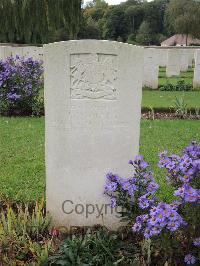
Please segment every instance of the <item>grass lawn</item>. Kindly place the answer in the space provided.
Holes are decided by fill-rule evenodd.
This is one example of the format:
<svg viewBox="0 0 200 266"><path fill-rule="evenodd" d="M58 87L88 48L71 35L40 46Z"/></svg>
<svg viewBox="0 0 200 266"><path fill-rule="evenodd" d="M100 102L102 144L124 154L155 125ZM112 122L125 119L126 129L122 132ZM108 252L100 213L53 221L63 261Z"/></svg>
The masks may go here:
<svg viewBox="0 0 200 266"><path fill-rule="evenodd" d="M156 108L167 108L172 107L174 103L175 97L182 98L183 98L188 108L200 108L200 91L186 91L188 92L180 91L162 91L154 90L156 91L150 90L143 90L142 108L143 107L147 107L147 108L151 107Z"/></svg>
<svg viewBox="0 0 200 266"><path fill-rule="evenodd" d="M44 153L44 118L4 118L0 117L0 146L1 150L0 167L1 171L0 174L1 194L11 200L27 202L35 200L44 196L45 180ZM141 144L140 151L156 170L156 174L161 188L159 194L162 198L170 198L170 187L165 183L162 172L156 168L157 154L161 151L168 149L172 152L178 152L192 140L196 139L196 140L200 141L200 133L199 129L200 125L200 121L174 120L157 120L153 121L147 120L143 120L141 124Z"/></svg>
<svg viewBox="0 0 200 266"><path fill-rule="evenodd" d="M159 70L159 87L163 86L163 85L168 83L175 84L179 81L182 80L183 80L187 83L192 85L193 83L193 73L194 71L192 67L189 67L188 71L185 72L181 72L180 76L176 76L168 78L166 76L166 68L164 67L160 67Z"/></svg>

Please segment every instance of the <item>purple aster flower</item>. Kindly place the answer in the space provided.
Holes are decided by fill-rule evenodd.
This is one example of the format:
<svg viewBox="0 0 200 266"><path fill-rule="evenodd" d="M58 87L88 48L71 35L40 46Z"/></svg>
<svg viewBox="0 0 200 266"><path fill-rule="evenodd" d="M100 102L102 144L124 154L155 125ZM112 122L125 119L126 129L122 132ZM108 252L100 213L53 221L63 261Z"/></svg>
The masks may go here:
<svg viewBox="0 0 200 266"><path fill-rule="evenodd" d="M166 157L166 156L168 153L168 151L166 150L164 151L159 154L159 158L161 158Z"/></svg>
<svg viewBox="0 0 200 266"><path fill-rule="evenodd" d="M151 203L151 200L148 199L149 194L146 194L142 196L138 199L138 205L141 209L145 209L149 207Z"/></svg>
<svg viewBox="0 0 200 266"><path fill-rule="evenodd" d="M195 264L196 260L197 260L196 257L191 254L187 254L184 258L184 262L189 265L191 264Z"/></svg>
<svg viewBox="0 0 200 266"><path fill-rule="evenodd" d="M196 246L200 246L200 237L197 238L193 240L193 245Z"/></svg>
<svg viewBox="0 0 200 266"><path fill-rule="evenodd" d="M116 175L111 172L110 172L106 174L106 178L108 181L115 182L119 182L120 179L118 175Z"/></svg>
<svg viewBox="0 0 200 266"><path fill-rule="evenodd" d="M133 232L139 232L140 231L142 227L141 223L136 222L132 227Z"/></svg>
<svg viewBox="0 0 200 266"><path fill-rule="evenodd" d="M115 197L112 197L110 201L110 204L111 208L115 208L117 205L117 201Z"/></svg>
<svg viewBox="0 0 200 266"><path fill-rule="evenodd" d="M104 188L104 193L108 193L116 191L116 190L118 186L118 184L114 182L109 182L111 183L107 183Z"/></svg>
<svg viewBox="0 0 200 266"><path fill-rule="evenodd" d="M177 230L180 226L180 222L177 220L173 221L169 221L167 224L167 229L168 229L173 232Z"/></svg>
<svg viewBox="0 0 200 266"><path fill-rule="evenodd" d="M138 166L141 170L143 170L147 168L149 166L147 162L145 161L144 160L143 156L139 155L135 157L134 164Z"/></svg>
<svg viewBox="0 0 200 266"><path fill-rule="evenodd" d="M135 195L134 194L137 189L137 186L135 184L137 180L136 178L132 177L128 178L125 178L121 179L120 184L121 182L122 189L128 192L129 196Z"/></svg>
<svg viewBox="0 0 200 266"><path fill-rule="evenodd" d="M143 223L147 221L149 217L146 213L145 215L140 215L136 217L136 222L139 223Z"/></svg>
<svg viewBox="0 0 200 266"><path fill-rule="evenodd" d="M17 95L16 93L8 93L7 96L8 99L11 100L15 101L21 98L21 95Z"/></svg>
<svg viewBox="0 0 200 266"><path fill-rule="evenodd" d="M128 164L134 165L134 164L133 160L129 160Z"/></svg>
<svg viewBox="0 0 200 266"><path fill-rule="evenodd" d="M160 186L156 183L152 181L152 182L149 183L147 187L147 191L152 194L154 194L159 187Z"/></svg>

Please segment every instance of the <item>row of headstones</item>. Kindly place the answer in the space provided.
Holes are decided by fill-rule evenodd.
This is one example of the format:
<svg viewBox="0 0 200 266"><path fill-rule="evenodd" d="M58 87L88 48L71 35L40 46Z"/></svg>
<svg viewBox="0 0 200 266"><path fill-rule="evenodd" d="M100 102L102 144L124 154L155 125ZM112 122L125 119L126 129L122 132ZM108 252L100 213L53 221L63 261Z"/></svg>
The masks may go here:
<svg viewBox="0 0 200 266"><path fill-rule="evenodd" d="M157 89L158 87L159 67L166 67L166 76L169 77L175 76L179 76L181 71L187 71L189 66L194 66L194 70L193 85L194 88L200 87L200 49L195 49L173 48L167 49L149 48L145 48L144 53L144 69L143 86L149 87L153 89Z"/></svg>
<svg viewBox="0 0 200 266"><path fill-rule="evenodd" d="M155 48L146 48L144 51L144 61L143 82L143 86L149 87L153 89L157 89L158 87L159 67L166 67L166 76L168 77L175 76L179 76L181 71L187 71L189 66L192 66L194 62L194 69L193 88L200 87L200 50L193 48L188 49L180 48L163 49ZM43 47L33 46L24 46L20 47L12 46L0 46L0 59L4 60L11 55L14 56L18 55L18 56L27 58L31 57L36 60L43 60Z"/></svg>
<svg viewBox="0 0 200 266"><path fill-rule="evenodd" d="M26 58L32 58L36 60L42 60L43 58L43 47L33 46L23 46L19 47L15 46L0 46L0 60L6 60L7 57L14 56L12 57L18 56Z"/></svg>

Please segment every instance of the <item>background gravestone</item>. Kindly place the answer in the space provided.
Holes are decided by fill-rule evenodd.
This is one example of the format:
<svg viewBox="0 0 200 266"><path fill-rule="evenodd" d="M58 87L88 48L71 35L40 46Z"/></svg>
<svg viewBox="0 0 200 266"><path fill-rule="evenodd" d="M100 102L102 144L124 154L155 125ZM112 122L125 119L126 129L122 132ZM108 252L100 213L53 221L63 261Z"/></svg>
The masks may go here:
<svg viewBox="0 0 200 266"><path fill-rule="evenodd" d="M166 71L166 75L167 77L178 76L180 75L181 56L181 52L180 49L177 49L173 48L168 50L167 64Z"/></svg>
<svg viewBox="0 0 200 266"><path fill-rule="evenodd" d="M111 209L105 210L106 206L102 211L102 215L98 217L97 209L108 203L108 198L102 194L105 181L105 176L109 171L113 171L123 176L131 175L132 169L128 164L128 160L138 154L141 108L143 57L143 48L117 42L86 40L84 41L72 41L49 44L44 46L45 84L46 155L46 173L47 177L46 184L47 209L53 218L53 223L57 225L74 226L88 226L96 224L103 224L114 228L118 226L119 221L115 216L110 214ZM85 211L87 204L92 204L95 208L94 213L86 217ZM89 211L92 212L92 206Z"/></svg>
<svg viewBox="0 0 200 266"><path fill-rule="evenodd" d="M197 49L195 53L195 65L194 72L193 87L196 88L200 88L200 49Z"/></svg>
<svg viewBox="0 0 200 266"><path fill-rule="evenodd" d="M180 62L181 66L181 71L186 71L188 70L189 62L189 52L188 54L187 49L182 49L180 50L181 56Z"/></svg>
<svg viewBox="0 0 200 266"><path fill-rule="evenodd" d="M152 48L147 48L145 49L144 50L144 67L143 82L143 86L145 86L149 87L153 89L157 89L158 87L159 66L158 58L158 54L156 49Z"/></svg>

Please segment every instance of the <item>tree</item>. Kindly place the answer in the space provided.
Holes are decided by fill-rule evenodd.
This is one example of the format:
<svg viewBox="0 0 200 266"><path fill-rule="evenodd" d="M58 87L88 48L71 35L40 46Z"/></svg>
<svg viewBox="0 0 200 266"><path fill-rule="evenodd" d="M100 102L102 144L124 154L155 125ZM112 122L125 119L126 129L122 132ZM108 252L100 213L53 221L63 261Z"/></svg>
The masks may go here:
<svg viewBox="0 0 200 266"><path fill-rule="evenodd" d="M124 8L122 5L117 5L119 6L114 6L108 10L108 11L105 17L105 21L104 28L103 37L107 39L116 40L120 36L123 40L124 41L127 39L129 31L128 24L128 22L125 15Z"/></svg>
<svg viewBox="0 0 200 266"><path fill-rule="evenodd" d="M188 35L192 35L194 37L199 37L200 35L200 3L199 1L189 0L171 0L167 8L166 13L166 26L168 27L169 31L180 34L186 34L186 46L187 44L187 39Z"/></svg>
<svg viewBox="0 0 200 266"><path fill-rule="evenodd" d="M137 35L136 38L137 43L144 45L149 45L151 43L152 37L152 33L149 23L145 21L143 21L140 27Z"/></svg>
<svg viewBox="0 0 200 266"><path fill-rule="evenodd" d="M81 0L61 0L57 1L53 0L0 0L0 41L3 42L34 43L42 43L52 41L54 41L54 37L60 30L65 31L69 39L76 38L79 29L81 13Z"/></svg>
<svg viewBox="0 0 200 266"><path fill-rule="evenodd" d="M90 7L101 8L105 8L109 5L104 1L106 0L92 0L86 3L86 7Z"/></svg>
<svg viewBox="0 0 200 266"><path fill-rule="evenodd" d="M130 6L125 10L125 14L128 18L130 22L131 33L134 33L135 31L141 23L141 18L143 18L143 7L140 5L132 5L134 6Z"/></svg>

